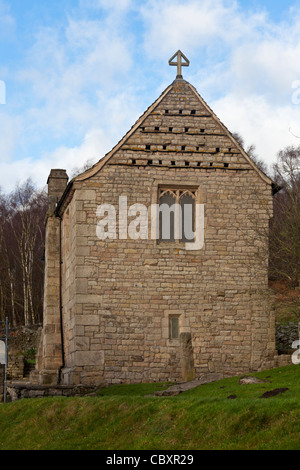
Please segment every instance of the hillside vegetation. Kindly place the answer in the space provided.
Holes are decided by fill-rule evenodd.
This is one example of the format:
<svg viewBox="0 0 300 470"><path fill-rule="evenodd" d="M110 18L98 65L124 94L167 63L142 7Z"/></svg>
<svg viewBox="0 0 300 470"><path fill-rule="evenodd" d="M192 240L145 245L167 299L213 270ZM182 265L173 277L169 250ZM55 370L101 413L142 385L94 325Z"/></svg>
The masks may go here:
<svg viewBox="0 0 300 470"><path fill-rule="evenodd" d="M164 397L152 396L155 391L167 388L167 384L149 384L113 386L100 391L98 396L81 398L50 398L25 400L0 405L0 450L69 450L144 450L261 449L300 449L300 364L262 372L253 375L269 382L240 386L238 377L230 378L198 387L174 397Z"/></svg>

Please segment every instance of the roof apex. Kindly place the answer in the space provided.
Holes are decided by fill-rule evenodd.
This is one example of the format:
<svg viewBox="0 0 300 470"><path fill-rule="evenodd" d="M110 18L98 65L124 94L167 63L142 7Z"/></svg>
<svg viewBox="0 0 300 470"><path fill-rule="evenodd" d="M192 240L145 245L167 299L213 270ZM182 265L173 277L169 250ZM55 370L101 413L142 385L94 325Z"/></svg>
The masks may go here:
<svg viewBox="0 0 300 470"><path fill-rule="evenodd" d="M180 84L185 84L190 88L197 98L223 130L228 137L239 150L244 157L253 168L266 183L272 185L272 180L260 170L240 144L237 141L225 125L220 120L201 96L193 85L184 79L177 77L162 93L156 101L145 111L131 128L112 150L105 155L105 156L89 169L77 176L72 180L77 182L86 180L98 173L120 148L126 141L136 130L141 124L166 96L174 87Z"/></svg>

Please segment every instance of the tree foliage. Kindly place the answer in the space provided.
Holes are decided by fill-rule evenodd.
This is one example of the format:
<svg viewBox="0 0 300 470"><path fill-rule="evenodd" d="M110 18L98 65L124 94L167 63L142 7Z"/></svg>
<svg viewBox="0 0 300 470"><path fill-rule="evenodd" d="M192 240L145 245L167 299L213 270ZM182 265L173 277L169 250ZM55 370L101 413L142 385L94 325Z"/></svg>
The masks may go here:
<svg viewBox="0 0 300 470"><path fill-rule="evenodd" d="M8 317L11 326L22 324L27 325L40 323L42 319L43 277L43 269L44 242L45 236L44 229L47 206L47 196L45 192L36 190L31 181L27 180L24 184L17 186L10 194L6 195L0 192L0 310L0 320Z"/></svg>
<svg viewBox="0 0 300 470"><path fill-rule="evenodd" d="M252 144L246 148L245 147L244 139L242 137L239 133L232 133L232 135L239 144L246 152L261 171L267 175L268 175L269 171L268 167L264 161L258 157L257 153L256 152L256 148L254 144Z"/></svg>
<svg viewBox="0 0 300 470"><path fill-rule="evenodd" d="M278 153L276 162L273 166L273 180L282 189L274 196L274 217L271 223L270 230L270 274L273 278L284 279L293 287L298 287L300 280L300 147L289 146Z"/></svg>
<svg viewBox="0 0 300 470"><path fill-rule="evenodd" d="M29 179L23 184L18 186L9 194L5 194L0 190L0 321L8 317L11 326L36 324L42 322L44 268L45 220L47 209L47 192L37 190ZM299 286L300 280L300 147L287 147L279 152L271 173L265 163L257 157L253 144L245 150L260 169L269 176L281 189L274 197L274 216L270 223L269 246L270 252L269 256L270 278L278 280L286 280L292 288ZM233 134L240 145L244 146L243 140L239 134Z"/></svg>

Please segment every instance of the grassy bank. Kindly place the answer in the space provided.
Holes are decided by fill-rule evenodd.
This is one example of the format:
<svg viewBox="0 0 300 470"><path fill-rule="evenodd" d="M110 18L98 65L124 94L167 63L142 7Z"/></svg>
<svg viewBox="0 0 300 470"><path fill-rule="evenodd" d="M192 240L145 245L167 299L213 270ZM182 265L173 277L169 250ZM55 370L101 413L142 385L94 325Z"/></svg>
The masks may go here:
<svg viewBox="0 0 300 470"><path fill-rule="evenodd" d="M270 382L248 385L240 385L237 377L222 380L211 384L207 384L174 397L156 397L147 395L163 388L161 384L149 384L115 386L102 390L99 397L33 399L0 405L0 450L32 449L57 450L61 449L136 450L146 449L153 450L240 449L300 449L300 364L253 374ZM262 398L262 394L275 389L289 389L268 398Z"/></svg>

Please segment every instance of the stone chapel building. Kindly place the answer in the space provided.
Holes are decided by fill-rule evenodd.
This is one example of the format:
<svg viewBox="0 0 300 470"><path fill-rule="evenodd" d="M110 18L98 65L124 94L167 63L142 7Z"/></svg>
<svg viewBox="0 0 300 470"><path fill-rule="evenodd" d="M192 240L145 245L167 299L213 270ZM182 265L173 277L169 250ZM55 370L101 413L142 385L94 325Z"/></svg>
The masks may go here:
<svg viewBox="0 0 300 470"><path fill-rule="evenodd" d="M274 184L255 164L190 83L182 78L181 65L188 65L187 59L178 50L176 63L169 63L178 66L177 78L145 112L116 146L102 159L91 168L69 181L65 170L52 170L48 179L49 205L46 229L45 278L43 332L37 359L37 368L40 383L82 384L151 382L160 381L186 381L212 374L224 377L272 367L277 354L275 350L275 322L268 289L268 244L266 235L272 215ZM129 236L130 223L137 222L143 207L148 209L148 220L139 226L140 237ZM165 238L163 231L165 213L158 210L163 206L183 209L181 218L169 210L170 226ZM130 209L124 221L119 214L125 201ZM107 238L99 236L101 229L104 220L107 225ZM115 208L116 222L107 216L109 207ZM193 236L186 236L184 228L190 222ZM154 214L158 215L155 220L155 237L151 231Z"/></svg>

